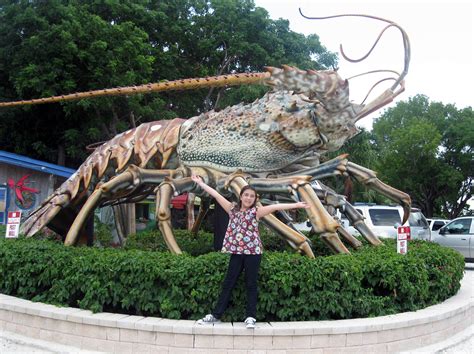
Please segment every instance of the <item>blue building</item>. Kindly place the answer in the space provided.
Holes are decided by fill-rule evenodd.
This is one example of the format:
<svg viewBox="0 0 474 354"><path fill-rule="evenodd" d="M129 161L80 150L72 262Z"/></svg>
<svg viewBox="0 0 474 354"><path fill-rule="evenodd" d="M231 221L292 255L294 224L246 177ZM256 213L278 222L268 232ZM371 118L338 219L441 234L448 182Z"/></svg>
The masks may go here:
<svg viewBox="0 0 474 354"><path fill-rule="evenodd" d="M66 180L75 170L24 156L0 150L0 224L6 224L6 216L8 211L22 211L22 217L26 217L30 213L50 194Z"/></svg>

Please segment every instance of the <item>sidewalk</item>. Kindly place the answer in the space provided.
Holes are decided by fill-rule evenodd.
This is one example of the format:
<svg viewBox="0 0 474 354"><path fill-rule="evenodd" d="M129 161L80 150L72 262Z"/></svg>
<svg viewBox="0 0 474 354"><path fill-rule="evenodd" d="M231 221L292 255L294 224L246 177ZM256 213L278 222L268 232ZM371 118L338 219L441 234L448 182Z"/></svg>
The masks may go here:
<svg viewBox="0 0 474 354"><path fill-rule="evenodd" d="M98 352L86 351L73 347L58 344L41 340L34 339L24 336L4 331L0 331L0 353L71 353L96 353Z"/></svg>

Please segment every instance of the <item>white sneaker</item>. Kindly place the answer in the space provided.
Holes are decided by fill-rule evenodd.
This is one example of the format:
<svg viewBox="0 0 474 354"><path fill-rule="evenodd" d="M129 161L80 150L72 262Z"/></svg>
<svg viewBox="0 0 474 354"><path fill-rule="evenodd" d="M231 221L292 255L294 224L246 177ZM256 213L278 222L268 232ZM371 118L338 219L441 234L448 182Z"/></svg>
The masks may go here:
<svg viewBox="0 0 474 354"><path fill-rule="evenodd" d="M244 321L246 325L247 330L248 329L254 329L256 324L256 319L252 317L246 317L248 318Z"/></svg>
<svg viewBox="0 0 474 354"><path fill-rule="evenodd" d="M197 321L197 324L201 325L208 324L218 323L221 322L220 320L216 318L211 314L207 314L205 317Z"/></svg>

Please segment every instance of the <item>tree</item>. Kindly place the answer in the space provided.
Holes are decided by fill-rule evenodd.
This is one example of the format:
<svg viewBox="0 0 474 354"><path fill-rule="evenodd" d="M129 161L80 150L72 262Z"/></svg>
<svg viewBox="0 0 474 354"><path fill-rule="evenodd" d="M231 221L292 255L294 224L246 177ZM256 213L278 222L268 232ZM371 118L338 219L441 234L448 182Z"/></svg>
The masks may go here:
<svg viewBox="0 0 474 354"><path fill-rule="evenodd" d="M452 105L444 105L438 102L430 103L427 97L422 95L418 95L405 102L400 102L393 108L388 109L373 125L373 131L379 158L376 168L383 180L394 187L409 193L413 200L414 205L419 206L425 215L430 217L436 214L443 214L452 218L462 213L473 194L474 188L473 178L474 174L473 167L474 116L471 108L457 109Z"/></svg>
<svg viewBox="0 0 474 354"><path fill-rule="evenodd" d="M330 67L336 64L336 56L325 49L316 35L306 36L289 31L288 20L270 20L266 9L256 8L252 0L172 0L158 1L140 0L131 2L114 0L106 1L53 1L0 2L0 100L14 100L36 98L81 91L192 77L200 77L232 72L261 71L265 65L294 64L304 69ZM215 107L219 108L242 101L249 102L262 95L264 87L241 87L239 88L105 98L68 103L0 110L0 144L3 149L71 166L77 166L87 155L84 147L94 142L110 139L119 132L148 121L193 116Z"/></svg>
<svg viewBox="0 0 474 354"><path fill-rule="evenodd" d="M2 98L8 100L28 99L113 86L129 85L150 81L154 58L151 54L147 34L130 22L110 23L79 5L58 1L38 2L14 3L0 7L0 75L2 79ZM119 108L129 103L123 98L88 101L63 105L57 104L15 109L11 112L0 112L12 116L10 120L3 120L0 129L0 138L6 149L55 162L64 161L66 155L76 161L84 158L84 143L89 143L116 133L118 129L126 128L127 124L120 128L118 122L123 119Z"/></svg>
<svg viewBox="0 0 474 354"><path fill-rule="evenodd" d="M352 162L364 167L374 170L377 168L377 161L378 157L373 134L362 127L360 133L348 141L337 151L329 154L323 159L326 161L342 154L348 154L348 159ZM331 181L326 182L328 185L340 193L346 194L349 202L373 202L379 204L385 204L393 202L389 200L378 192L363 185L337 176Z"/></svg>

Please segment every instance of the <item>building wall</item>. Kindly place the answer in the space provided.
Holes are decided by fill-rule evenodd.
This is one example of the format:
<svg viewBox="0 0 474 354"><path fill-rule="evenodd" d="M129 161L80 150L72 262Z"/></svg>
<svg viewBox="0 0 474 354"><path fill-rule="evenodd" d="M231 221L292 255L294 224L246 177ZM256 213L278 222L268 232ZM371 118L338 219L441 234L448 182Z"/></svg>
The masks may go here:
<svg viewBox="0 0 474 354"><path fill-rule="evenodd" d="M26 181L25 186L39 190L39 194L35 194L35 202L32 207L26 210L22 209L17 205L15 191L9 187L9 192L10 200L8 204L8 211L22 211L22 217L28 216L51 192L65 180L65 178L32 170L26 168L0 163L0 185L8 185L8 179L12 178L16 184L24 175L31 174Z"/></svg>

